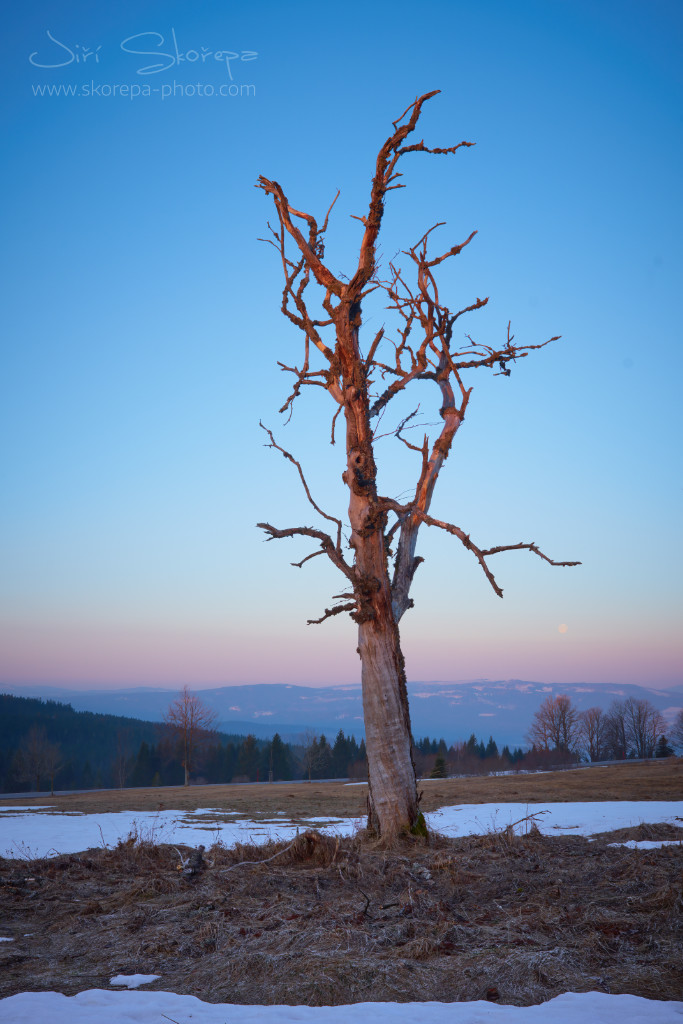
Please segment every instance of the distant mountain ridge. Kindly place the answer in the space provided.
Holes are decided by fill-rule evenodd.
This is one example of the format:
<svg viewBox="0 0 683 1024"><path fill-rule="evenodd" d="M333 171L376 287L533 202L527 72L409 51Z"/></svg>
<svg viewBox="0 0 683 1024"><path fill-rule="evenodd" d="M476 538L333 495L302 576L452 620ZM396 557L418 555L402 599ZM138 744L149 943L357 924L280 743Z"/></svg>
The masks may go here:
<svg viewBox="0 0 683 1024"><path fill-rule="evenodd" d="M546 697L567 694L580 711L592 706L608 707L614 699L648 699L670 723L683 705L683 687L660 689L634 685L576 683L563 685L511 679L507 680L428 681L408 683L413 736L443 737L448 743L474 735L486 739L491 734L499 745L523 746L534 713ZM270 738L277 730L285 740L293 740L310 730L334 738L339 729L360 739L363 734L361 685L314 687L269 683L192 690L218 714L217 728L224 732L245 734L250 732L259 738ZM81 690L41 685L3 685L0 690L14 695L36 697L70 703L74 709L160 721L178 690L137 687L112 690Z"/></svg>

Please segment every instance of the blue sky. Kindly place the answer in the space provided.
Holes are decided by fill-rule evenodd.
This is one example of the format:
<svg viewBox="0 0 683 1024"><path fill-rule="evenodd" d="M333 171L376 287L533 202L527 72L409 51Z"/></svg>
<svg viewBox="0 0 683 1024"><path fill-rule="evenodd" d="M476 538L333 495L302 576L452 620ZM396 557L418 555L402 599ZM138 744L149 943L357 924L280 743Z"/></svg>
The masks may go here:
<svg viewBox="0 0 683 1024"><path fill-rule="evenodd" d="M672 2L446 2L325 5L262 3L28 3L3 11L3 256L0 551L1 681L100 685L355 682L359 674L353 623L340 617L319 627L306 626L341 588L333 570L317 559L300 571L289 566L306 545L264 544L257 520L283 526L314 522L291 467L262 446L261 418L302 461L317 499L329 511L343 515L342 449L328 445L329 408L321 394L306 395L286 428L277 412L289 390L277 363L300 360L299 338L279 314L280 273L275 252L261 242L272 208L255 185L259 173L280 181L294 204L320 215L340 188L326 253L339 272L352 267L360 226L348 215L364 213L377 150L408 103L424 91L443 90L424 109L420 132L431 146L476 141L453 158L407 157L403 191L391 194L382 249L386 262L438 219L444 249L479 230L474 241L441 280L451 305L488 294L489 305L466 325L481 342L498 342L510 319L518 342L563 339L519 364L509 378L476 376L467 419L439 485L432 512L463 527L483 546L533 539L553 558L582 560L578 569L554 569L526 554L501 555L494 567L506 597L500 602L467 552L444 536L423 536L414 610L402 620L409 679L516 678L667 685L680 681L681 515L679 386L681 254L682 6ZM398 493L411 485L411 466L394 458L388 438L377 449L387 487ZM373 335L386 313L373 307L365 320Z"/></svg>

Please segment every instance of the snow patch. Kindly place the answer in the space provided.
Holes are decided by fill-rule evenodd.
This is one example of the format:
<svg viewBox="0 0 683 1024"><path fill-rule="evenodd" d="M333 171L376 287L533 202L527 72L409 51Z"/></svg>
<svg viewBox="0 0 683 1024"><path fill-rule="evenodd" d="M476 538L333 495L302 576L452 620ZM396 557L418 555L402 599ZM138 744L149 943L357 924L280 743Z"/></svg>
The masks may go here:
<svg viewBox="0 0 683 1024"><path fill-rule="evenodd" d="M55 1024L147 1024L166 1018L182 1024L219 1024L239 1020L241 1024L364 1024L370 1019L376 1024L413 1024L417 1020L429 1020L431 1024L581 1024L585 1021L602 1024L683 1024L683 1002L652 1000L631 995L610 995L598 992L565 993L539 1005L517 1007L480 1001L453 1003L361 1003L349 1005L312 1007L300 1006L209 1004L195 997L164 992L114 992L103 990L88 990L69 997L55 992L26 992L0 1000L0 1021L10 1024L33 1024L40 1019Z"/></svg>
<svg viewBox="0 0 683 1024"><path fill-rule="evenodd" d="M682 846L683 840L664 840L660 841L646 840L639 841L633 840L623 842L607 844L612 847L625 847L631 849L644 850L658 848L669 845Z"/></svg>
<svg viewBox="0 0 683 1024"><path fill-rule="evenodd" d="M198 809L194 812L163 811L159 812L118 812L74 815L58 812L47 814L26 812L0 816L0 854L26 859L81 852L94 847L111 847L132 834L157 843L172 843L191 846L207 845L207 824L217 840L229 847L238 842L261 840L291 841L306 823L296 824L284 816L279 821L225 820L232 812L213 809ZM574 803L495 803L449 806L426 814L427 826L449 837L485 834L503 829L515 822L522 822L515 830L525 832L535 815L542 832L550 834L575 834L588 836L647 823L666 823L678 825L683 818L683 801L614 801ZM336 835L354 835L359 825L355 818L309 818L310 825ZM368 785L360 782L346 785Z"/></svg>
<svg viewBox="0 0 683 1024"><path fill-rule="evenodd" d="M159 975L154 975L134 974L132 975L118 975L110 979L110 984L114 986L123 986L130 990L136 989L142 985L149 984L159 978Z"/></svg>

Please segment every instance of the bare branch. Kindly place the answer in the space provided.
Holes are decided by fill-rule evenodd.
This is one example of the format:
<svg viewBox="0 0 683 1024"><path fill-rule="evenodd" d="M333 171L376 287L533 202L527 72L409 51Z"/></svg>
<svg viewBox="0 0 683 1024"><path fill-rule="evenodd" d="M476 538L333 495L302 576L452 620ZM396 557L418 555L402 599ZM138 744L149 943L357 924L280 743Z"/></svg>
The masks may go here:
<svg viewBox="0 0 683 1024"><path fill-rule="evenodd" d="M496 581L486 562L487 557L504 551L519 550L528 550L536 554L550 564L556 566L576 566L583 563L576 561L554 561L546 555L533 543L521 543L509 545L503 545L487 549L482 549L474 543L469 535L461 528L451 523L437 519L423 511L414 502L408 505L402 505L394 500L387 498L381 498L381 507L395 512L401 522L405 523L409 517L415 517L428 526L434 526L457 537L466 548L472 552L480 563L481 567L495 592L499 597L503 597L503 592Z"/></svg>
<svg viewBox="0 0 683 1024"><path fill-rule="evenodd" d="M340 404L335 413L332 420L331 429L331 445L335 445L335 427L336 421L339 415L342 410L343 406Z"/></svg>
<svg viewBox="0 0 683 1024"><path fill-rule="evenodd" d="M265 447L273 447L280 452L284 457L295 465L297 469L304 489L309 502L322 517L337 524L337 540L336 549L339 555L341 555L341 537L342 525L341 520L324 512L316 503L311 494L300 464L290 453L277 444L272 433L269 428L265 427L260 420L259 424L269 436L270 440L270 444Z"/></svg>
<svg viewBox="0 0 683 1024"><path fill-rule="evenodd" d="M438 265L445 260L460 253L472 240L477 233L477 231L473 230L467 239L461 244L453 246L450 250L441 256L430 261L426 262L426 266L430 268Z"/></svg>
<svg viewBox="0 0 683 1024"><path fill-rule="evenodd" d="M517 544L504 545L482 550L482 556L487 557L501 552L526 549L535 554L552 565L558 567L568 567L581 565L581 561L556 561L550 558L541 551L535 543L525 543L521 542Z"/></svg>
<svg viewBox="0 0 683 1024"><path fill-rule="evenodd" d="M504 545L488 549L480 549L463 530L453 524L436 519L428 515L417 513L426 525L438 527L458 537L466 548L472 552L478 560L485 574L496 594L502 598L503 592L497 583L485 560L488 556L504 551L528 549L554 566L574 566L582 564L577 561L555 561L546 556L534 543L521 543L513 545Z"/></svg>
<svg viewBox="0 0 683 1024"><path fill-rule="evenodd" d="M311 553L303 558L300 562L296 562L290 563L293 567L297 567L301 568L308 561L318 556L326 553L324 549L320 549Z"/></svg>
<svg viewBox="0 0 683 1024"><path fill-rule="evenodd" d="M330 214L340 194L340 190L338 189L335 196L330 205L325 216L322 228L320 230L320 234L324 234L327 229Z"/></svg>
<svg viewBox="0 0 683 1024"><path fill-rule="evenodd" d="M263 530L268 534L267 541L278 539L291 538L297 536L305 536L319 540L322 549L336 566L354 583L355 577L353 568L346 562L331 537L323 531L310 527L296 527L279 529L267 523L256 523L257 527Z"/></svg>
<svg viewBox="0 0 683 1024"><path fill-rule="evenodd" d="M319 233L315 219L311 215L298 211L291 207L280 185L274 181L270 181L263 176L259 176L258 186L267 194L272 194L276 209L281 222L298 247L307 265L312 271L318 283L335 295L340 296L342 292L342 284L322 262L318 252ZM309 227L309 236L306 240L301 232L292 221L292 216L305 220Z"/></svg>
<svg viewBox="0 0 683 1024"><path fill-rule="evenodd" d="M373 364L373 360L378 347L384 335L384 328L382 327L378 332L374 339L365 362L366 374Z"/></svg>
<svg viewBox="0 0 683 1024"><path fill-rule="evenodd" d="M403 145L404 141L414 130L418 122L423 104L440 91L435 90L416 99L393 124L394 132L385 142L378 155L376 165L376 172L373 180L368 214L365 220L365 230L361 244L357 271L348 286L349 297L357 298L375 273L376 257L375 247L382 221L384 209L384 198L387 191L396 186L391 184L396 176L395 167L399 158L409 152L424 152L438 154L453 154L462 146L469 146L474 144L463 142L448 148L430 149L422 142L407 146ZM409 119L402 123L410 111Z"/></svg>
<svg viewBox="0 0 683 1024"><path fill-rule="evenodd" d="M345 612L352 612L357 610L357 603L355 601L344 604L335 606L331 609L325 609L325 614L318 619L307 620L307 624L320 624L329 618Z"/></svg>

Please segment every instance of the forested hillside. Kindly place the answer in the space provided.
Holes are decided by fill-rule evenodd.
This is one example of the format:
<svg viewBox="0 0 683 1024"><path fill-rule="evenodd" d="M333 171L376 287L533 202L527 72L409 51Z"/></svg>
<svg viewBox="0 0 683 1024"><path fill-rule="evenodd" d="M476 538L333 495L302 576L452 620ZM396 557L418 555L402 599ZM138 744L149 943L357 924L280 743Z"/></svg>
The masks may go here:
<svg viewBox="0 0 683 1024"><path fill-rule="evenodd" d="M120 716L74 710L68 703L0 694L0 792L17 792L182 785L184 780L182 740L177 731L165 724ZM197 736L191 774L192 783L264 782L297 779L367 778L365 744L340 730L332 743L323 735L310 730L289 744L276 733L270 740L206 730ZM448 747L445 741L426 737L412 741L418 776L436 778L454 774L483 774L515 768L536 768L568 758L570 753L547 750L499 749L492 736L487 743L473 735Z"/></svg>
<svg viewBox="0 0 683 1024"><path fill-rule="evenodd" d="M130 786L183 785L182 748L177 732L167 725L119 716L75 711L69 704L0 694L0 792L110 788ZM332 746L324 736L306 735L300 744L285 744L277 733L269 741L211 731L199 736L193 782L214 783L287 780L297 778L363 777L365 770L365 747L340 731Z"/></svg>
<svg viewBox="0 0 683 1024"><path fill-rule="evenodd" d="M127 717L76 711L68 704L2 694L0 698L0 790L4 792L51 788L51 783L60 790L161 784L166 785L183 784L183 774L173 733L165 725ZM242 745L244 737L212 734L212 744L206 744L206 754L212 753L216 772L226 767L216 755L217 750Z"/></svg>

